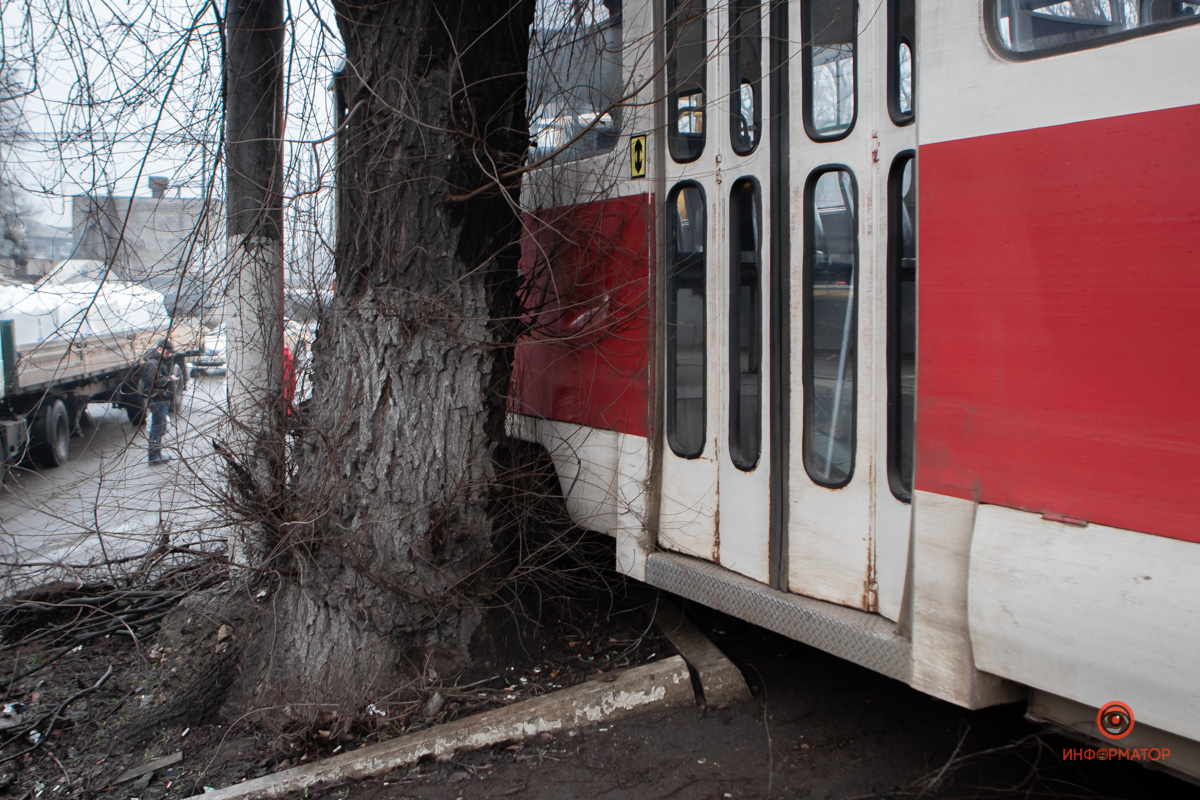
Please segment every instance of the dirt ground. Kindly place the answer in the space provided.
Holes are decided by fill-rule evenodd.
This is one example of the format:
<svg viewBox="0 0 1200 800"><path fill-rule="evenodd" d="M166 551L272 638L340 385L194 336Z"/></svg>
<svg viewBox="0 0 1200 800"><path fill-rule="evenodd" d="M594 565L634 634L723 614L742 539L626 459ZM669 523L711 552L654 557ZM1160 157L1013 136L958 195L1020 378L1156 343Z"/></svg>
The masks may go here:
<svg viewBox="0 0 1200 800"><path fill-rule="evenodd" d="M588 603L530 610L518 620L509 610L497 615L494 635L503 664L472 681L451 679L443 683L405 686L355 720L307 720L293 725L250 712L230 725L176 725L148 729L142 723L166 697L161 688L170 661L161 657L161 642L147 630L133 631L110 621L113 614L84 616L78 610L88 602L77 597L64 598L55 586L40 594L35 604L27 597L0 601L0 659L7 684L0 712L0 798L85 797L136 797L140 800L186 797L378 741L573 685L609 672L673 654L668 642L651 628L649 606L654 594L645 587L601 580L587 587ZM98 625L119 628L118 632L90 638L73 647L81 628ZM40 604L36 614L14 612ZM103 596L108 589L95 588L89 594Z"/></svg>
<svg viewBox="0 0 1200 800"><path fill-rule="evenodd" d="M307 795L315 800L401 798L481 800L485 798L602 798L606 800L741 798L1167 798L1200 796L1194 786L1131 764L1063 763L1061 752L1074 744L1025 722L1017 706L970 713L916 692L896 682L804 646L709 613L699 615L715 639L742 668L754 692L754 701L738 707L704 712L692 709L647 714L633 720L595 727L572 736L550 736L460 756L445 763L423 763L379 779L327 788Z"/></svg>
<svg viewBox="0 0 1200 800"><path fill-rule="evenodd" d="M970 713L920 694L898 683L796 643L702 609L691 609L692 617L742 669L755 695L751 703L726 709L661 711L567 735L545 736L417 765L370 781L312 789L293 798L423 798L445 800L481 798L836 798L1171 797L1198 796L1195 787L1127 763L1063 763L1061 752L1074 744L1024 722L1017 706ZM654 595L641 589L541 627L538 637L526 642L524 662L473 686L444 689L440 702L370 728L358 727L339 738L321 730L263 730L249 717L237 726L168 727L136 742L122 738L127 725L152 707L158 682L148 640L137 646L121 636L94 639L26 677L10 682L0 723L0 798L177 798L225 786L441 721L588 679L601 672L663 657L671 652L667 642L649 629L647 606ZM11 676L60 651L33 644L4 653ZM22 726L56 713L48 734L21 734Z"/></svg>

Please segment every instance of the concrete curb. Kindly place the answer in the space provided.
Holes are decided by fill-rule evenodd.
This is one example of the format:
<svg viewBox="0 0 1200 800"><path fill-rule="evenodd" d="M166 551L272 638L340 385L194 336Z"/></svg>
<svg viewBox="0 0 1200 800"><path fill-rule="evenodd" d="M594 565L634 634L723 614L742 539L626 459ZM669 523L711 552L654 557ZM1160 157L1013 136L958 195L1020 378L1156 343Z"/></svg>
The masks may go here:
<svg viewBox="0 0 1200 800"><path fill-rule="evenodd" d="M658 599L654 612L654 623L670 641L696 673L706 706L716 708L749 701L751 694L742 673L721 651L717 646L688 619L679 605L663 595Z"/></svg>
<svg viewBox="0 0 1200 800"><path fill-rule="evenodd" d="M623 718L651 706L666 708L695 702L688 669L682 657L674 657L613 674L612 680L591 681L541 697L437 726L395 739L193 797L197 800L255 800L281 797L287 793L330 782L368 778L414 762L427 755L449 754L459 750L478 749L506 741L522 739L544 732L560 732L579 728L591 723Z"/></svg>

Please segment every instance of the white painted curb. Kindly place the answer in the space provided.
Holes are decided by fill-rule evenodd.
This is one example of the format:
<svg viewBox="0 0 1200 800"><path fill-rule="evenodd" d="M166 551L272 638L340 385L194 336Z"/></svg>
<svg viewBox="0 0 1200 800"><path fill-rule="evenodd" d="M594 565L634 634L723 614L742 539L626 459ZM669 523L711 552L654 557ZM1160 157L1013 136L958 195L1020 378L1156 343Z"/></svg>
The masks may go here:
<svg viewBox="0 0 1200 800"><path fill-rule="evenodd" d="M459 750L478 749L506 741L523 739L544 732L558 732L580 728L587 724L626 717L648 706L673 707L695 702L688 667L679 655L667 659L613 674L612 679L591 681L541 697L441 725L382 743L196 796L192 800L254 800L277 797L323 783L368 778L414 762L427 755L450 754Z"/></svg>

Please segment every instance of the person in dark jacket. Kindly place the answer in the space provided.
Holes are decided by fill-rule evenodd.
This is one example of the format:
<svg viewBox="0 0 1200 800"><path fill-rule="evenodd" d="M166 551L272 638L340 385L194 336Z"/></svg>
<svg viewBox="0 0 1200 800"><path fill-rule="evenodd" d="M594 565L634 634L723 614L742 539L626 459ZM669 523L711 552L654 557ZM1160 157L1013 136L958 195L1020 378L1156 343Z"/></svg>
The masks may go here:
<svg viewBox="0 0 1200 800"><path fill-rule="evenodd" d="M147 402L147 408L150 415L150 425L148 451L148 462L153 465L167 464L172 459L162 455L162 439L166 431L167 421L176 378L172 373L172 363L171 356L173 348L169 340L164 339L143 364L139 378L139 382Z"/></svg>

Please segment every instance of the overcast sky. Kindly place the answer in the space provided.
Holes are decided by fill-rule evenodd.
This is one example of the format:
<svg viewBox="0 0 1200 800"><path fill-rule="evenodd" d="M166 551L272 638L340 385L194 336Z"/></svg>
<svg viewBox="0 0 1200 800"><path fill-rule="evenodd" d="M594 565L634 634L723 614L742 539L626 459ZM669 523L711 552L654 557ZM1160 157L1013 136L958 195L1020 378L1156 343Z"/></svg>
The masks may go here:
<svg viewBox="0 0 1200 800"><path fill-rule="evenodd" d="M147 180L150 175L167 175L183 197L202 196L205 184L213 180L220 140L220 35L214 6L201 0L0 0L4 62L33 92L21 101L28 137L5 155L4 170L34 192L42 221L70 226L71 195L84 193L149 196ZM331 136L333 108L328 85L344 54L328 0L287 0L291 54L287 67L289 90L287 132L291 168L303 171L292 179L311 183L314 170L327 170L333 144L307 144ZM223 193L224 173L216 174L217 195ZM224 16L224 0L216 0L216 9Z"/></svg>

